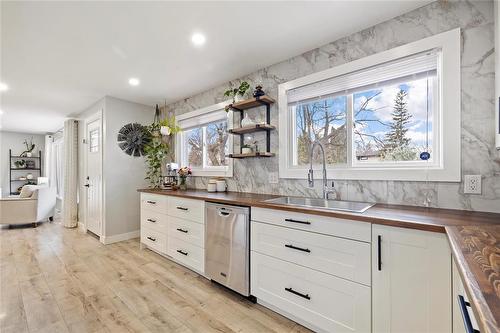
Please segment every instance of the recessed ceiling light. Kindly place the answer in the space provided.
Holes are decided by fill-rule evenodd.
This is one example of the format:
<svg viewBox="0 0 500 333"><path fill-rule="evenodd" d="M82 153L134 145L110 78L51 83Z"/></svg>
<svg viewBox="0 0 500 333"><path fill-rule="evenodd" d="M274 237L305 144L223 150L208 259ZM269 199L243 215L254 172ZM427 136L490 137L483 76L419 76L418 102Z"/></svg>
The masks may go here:
<svg viewBox="0 0 500 333"><path fill-rule="evenodd" d="M0 91L7 91L9 89L8 85L2 82L0 82Z"/></svg>
<svg viewBox="0 0 500 333"><path fill-rule="evenodd" d="M196 46L201 46L206 43L206 38L203 34L199 33L194 33L191 38L192 43Z"/></svg>
<svg viewBox="0 0 500 333"><path fill-rule="evenodd" d="M3 113L3 112L0 108L0 115L4 114Z"/></svg>
<svg viewBox="0 0 500 333"><path fill-rule="evenodd" d="M131 86L138 86L140 83L139 79L135 78L130 78L129 81L128 81Z"/></svg>

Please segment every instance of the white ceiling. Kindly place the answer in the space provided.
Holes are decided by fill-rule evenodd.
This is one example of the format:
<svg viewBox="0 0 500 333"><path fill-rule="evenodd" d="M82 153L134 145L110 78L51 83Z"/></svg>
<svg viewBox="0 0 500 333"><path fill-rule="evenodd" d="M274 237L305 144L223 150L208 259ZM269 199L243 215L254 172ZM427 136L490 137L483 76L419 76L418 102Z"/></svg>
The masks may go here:
<svg viewBox="0 0 500 333"><path fill-rule="evenodd" d="M129 2L122 1L100 2L1 2L1 57L0 82L8 83L10 90L1 93L0 102L2 130L41 133L54 131L61 127L65 117L82 110L105 95L112 96L149 105L181 99L335 40L431 2L422 0L382 1L369 1L223 2L208 1L198 2ZM206 44L199 49L192 46L190 39L192 32L203 32L207 38ZM142 83L137 87L128 86L129 77L138 77Z"/></svg>

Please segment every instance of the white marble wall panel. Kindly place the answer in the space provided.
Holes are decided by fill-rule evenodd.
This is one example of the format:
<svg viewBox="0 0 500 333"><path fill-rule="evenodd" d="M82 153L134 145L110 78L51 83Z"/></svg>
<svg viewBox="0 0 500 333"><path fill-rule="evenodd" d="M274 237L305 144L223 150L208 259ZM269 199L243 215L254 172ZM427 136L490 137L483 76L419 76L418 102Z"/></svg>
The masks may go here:
<svg viewBox="0 0 500 333"><path fill-rule="evenodd" d="M385 203L500 212L500 163L494 145L494 22L492 1L450 1L436 2L277 64L267 67L249 75L167 106L167 110L180 114L220 102L224 100L223 93L228 87L236 85L243 80L249 81L251 85L262 84L269 95L276 98L278 84L398 46L458 27L462 28L462 174L483 174L483 193L479 195L463 195L463 183L374 181L336 181L336 185L343 199L362 200ZM269 184L268 172L278 172L278 157L269 158L234 160L234 177L228 180L229 190L304 196L319 196L321 181L317 181L314 189L308 188L306 180L280 179L279 184ZM195 177L189 181L194 188L206 188L207 178ZM272 135L272 151L278 153L278 134L276 130ZM277 106L272 107L272 124L277 125L279 130Z"/></svg>

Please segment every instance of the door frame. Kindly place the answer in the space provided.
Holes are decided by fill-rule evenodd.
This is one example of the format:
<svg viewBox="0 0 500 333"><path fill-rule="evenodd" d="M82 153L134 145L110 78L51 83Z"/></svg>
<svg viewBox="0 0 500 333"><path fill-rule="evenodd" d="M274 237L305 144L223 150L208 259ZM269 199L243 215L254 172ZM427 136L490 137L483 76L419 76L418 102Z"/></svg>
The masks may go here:
<svg viewBox="0 0 500 333"><path fill-rule="evenodd" d="M99 166L101 177L101 191L100 195L101 201L100 217L101 223L99 239L104 244L105 235L104 237L105 224L104 188L103 164L104 152L104 132L103 109L100 110L84 119L83 130L84 133L82 142L83 152L83 164L82 169L83 173L81 180L85 182L88 172L88 145L89 141L87 128L90 123L100 120L100 148L99 152L100 156L100 166ZM83 200L84 204L82 206L83 211L84 229L87 233L87 217L88 208L87 193L85 188L85 199ZM80 186L83 187L84 183Z"/></svg>

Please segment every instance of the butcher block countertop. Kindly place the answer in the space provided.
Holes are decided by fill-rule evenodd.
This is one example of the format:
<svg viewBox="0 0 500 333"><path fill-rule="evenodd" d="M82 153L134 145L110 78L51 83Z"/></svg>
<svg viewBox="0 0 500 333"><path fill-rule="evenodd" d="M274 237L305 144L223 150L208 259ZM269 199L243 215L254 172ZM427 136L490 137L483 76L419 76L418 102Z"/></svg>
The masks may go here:
<svg viewBox="0 0 500 333"><path fill-rule="evenodd" d="M475 312L482 333L491 332L500 332L500 214L398 205L377 204L363 213L357 213L300 207L264 202L264 200L275 198L280 196L273 195L236 192L210 193L202 190L172 191L148 189L140 189L139 192L182 197L220 203L266 208L346 219L377 224L436 232L447 233L451 248Z"/></svg>

